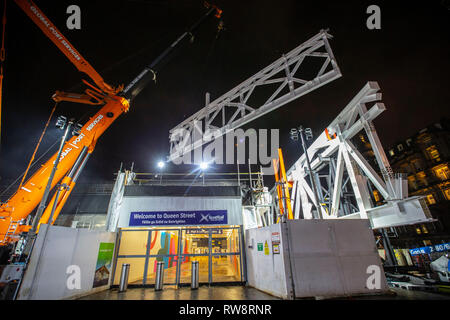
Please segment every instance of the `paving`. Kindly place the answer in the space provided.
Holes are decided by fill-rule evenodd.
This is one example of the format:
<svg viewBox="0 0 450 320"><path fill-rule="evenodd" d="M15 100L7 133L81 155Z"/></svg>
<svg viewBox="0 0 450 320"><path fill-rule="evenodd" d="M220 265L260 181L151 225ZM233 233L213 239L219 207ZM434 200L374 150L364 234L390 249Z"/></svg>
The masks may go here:
<svg viewBox="0 0 450 320"><path fill-rule="evenodd" d="M111 289L80 298L80 300L282 300L278 298L265 293L253 288L244 286L201 286L196 290L191 290L190 287L182 287L178 289L174 287L167 287L160 291L156 291L152 288L130 288L125 292L118 292L118 289ZM391 294L387 295L364 296L343 298L339 299L346 300L450 300L450 295L437 293L418 291L407 290L399 288L390 288Z"/></svg>
<svg viewBox="0 0 450 320"><path fill-rule="evenodd" d="M421 291L409 290L398 288L390 288L391 293L390 295L374 296L363 296L347 298L344 299L359 300L450 300L450 294L444 294L431 292Z"/></svg>
<svg viewBox="0 0 450 320"><path fill-rule="evenodd" d="M241 286L201 286L196 290L191 290L190 287L181 287L177 289L174 287L163 288L165 289L160 291L155 291L154 288L128 288L126 292L118 292L118 289L113 289L104 291L80 298L80 300L281 300L278 298L270 295L253 288Z"/></svg>

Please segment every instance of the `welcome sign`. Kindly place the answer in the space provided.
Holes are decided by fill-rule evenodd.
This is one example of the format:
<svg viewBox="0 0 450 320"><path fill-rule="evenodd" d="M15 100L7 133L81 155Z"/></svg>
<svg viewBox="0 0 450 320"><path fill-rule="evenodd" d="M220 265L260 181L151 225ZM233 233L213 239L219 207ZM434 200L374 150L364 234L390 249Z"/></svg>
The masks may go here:
<svg viewBox="0 0 450 320"><path fill-rule="evenodd" d="M131 212L130 215L129 226L157 226L180 225L211 225L226 224L228 223L227 214L227 210L199 210L197 211L159 211L137 212Z"/></svg>

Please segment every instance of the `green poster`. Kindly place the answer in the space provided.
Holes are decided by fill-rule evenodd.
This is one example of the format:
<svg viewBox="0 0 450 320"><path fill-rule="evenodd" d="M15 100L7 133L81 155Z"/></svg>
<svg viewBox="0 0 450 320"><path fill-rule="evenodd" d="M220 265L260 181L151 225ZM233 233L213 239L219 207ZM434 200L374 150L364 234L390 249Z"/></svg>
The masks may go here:
<svg viewBox="0 0 450 320"><path fill-rule="evenodd" d="M114 250L114 243L104 243L100 243L97 261L95 272L93 287L97 287L109 284L108 283L111 271L112 261Z"/></svg>
<svg viewBox="0 0 450 320"><path fill-rule="evenodd" d="M257 247L258 251L263 251L263 243L257 243Z"/></svg>

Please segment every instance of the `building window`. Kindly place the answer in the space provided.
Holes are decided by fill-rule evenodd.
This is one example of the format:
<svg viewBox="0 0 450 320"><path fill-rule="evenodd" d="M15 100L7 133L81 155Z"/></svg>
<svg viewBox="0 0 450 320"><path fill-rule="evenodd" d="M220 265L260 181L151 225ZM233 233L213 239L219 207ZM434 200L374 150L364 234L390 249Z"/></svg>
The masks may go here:
<svg viewBox="0 0 450 320"><path fill-rule="evenodd" d="M442 180L446 180L450 178L450 171L447 165L443 165L436 168L433 168L434 174L435 172L436 177Z"/></svg>
<svg viewBox="0 0 450 320"><path fill-rule="evenodd" d="M423 186L427 186L428 184L428 183L425 172L422 171L416 174L418 175L416 175L418 182L419 180L419 185Z"/></svg>
<svg viewBox="0 0 450 320"><path fill-rule="evenodd" d="M412 139L410 138L406 140L406 144L409 146L413 145L412 144Z"/></svg>
<svg viewBox="0 0 450 320"><path fill-rule="evenodd" d="M420 159L416 159L412 161L413 165L414 165L415 169L419 171L422 170L422 163Z"/></svg>
<svg viewBox="0 0 450 320"><path fill-rule="evenodd" d="M401 165L401 168L402 172L406 173L410 174L408 173L412 173L412 171L408 163Z"/></svg>
<svg viewBox="0 0 450 320"><path fill-rule="evenodd" d="M378 202L382 199L380 199L380 195L378 191L378 190L374 190L373 193L375 201Z"/></svg>
<svg viewBox="0 0 450 320"><path fill-rule="evenodd" d="M414 176L408 176L409 187L412 189L417 189L416 181Z"/></svg>
<svg viewBox="0 0 450 320"><path fill-rule="evenodd" d="M403 151L404 148L402 144L399 144L397 147L398 151Z"/></svg>
<svg viewBox="0 0 450 320"><path fill-rule="evenodd" d="M445 189L447 190L443 190L444 195L447 200L450 200L450 188Z"/></svg>
<svg viewBox="0 0 450 320"><path fill-rule="evenodd" d="M389 152L390 156L394 156L395 154L393 149L389 150Z"/></svg>
<svg viewBox="0 0 450 320"><path fill-rule="evenodd" d="M427 148L426 147L426 151L430 159L435 159L433 160L439 161L440 155L436 147L434 145Z"/></svg>
<svg viewBox="0 0 450 320"><path fill-rule="evenodd" d="M426 195L426 200L429 205L435 204L436 202L434 197L433 194L430 194Z"/></svg>

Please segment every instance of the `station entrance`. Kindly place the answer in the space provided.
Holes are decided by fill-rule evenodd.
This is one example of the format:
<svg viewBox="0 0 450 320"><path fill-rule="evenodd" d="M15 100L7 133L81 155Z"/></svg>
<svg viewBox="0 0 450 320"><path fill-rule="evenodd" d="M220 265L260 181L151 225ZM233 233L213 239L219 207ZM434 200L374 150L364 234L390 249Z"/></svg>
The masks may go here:
<svg viewBox="0 0 450 320"><path fill-rule="evenodd" d="M121 269L124 263L130 264L128 283L132 286L154 286L157 262L164 261L164 285L189 285L191 281L191 269L192 261L199 261L199 284L234 283L244 282L242 254L242 226L228 226L210 227L203 227L141 228L137 229L125 228L119 230L117 252L113 272L113 286L119 285Z"/></svg>

